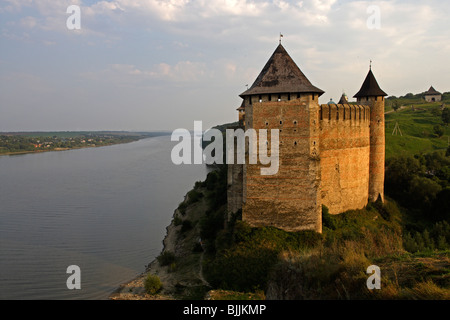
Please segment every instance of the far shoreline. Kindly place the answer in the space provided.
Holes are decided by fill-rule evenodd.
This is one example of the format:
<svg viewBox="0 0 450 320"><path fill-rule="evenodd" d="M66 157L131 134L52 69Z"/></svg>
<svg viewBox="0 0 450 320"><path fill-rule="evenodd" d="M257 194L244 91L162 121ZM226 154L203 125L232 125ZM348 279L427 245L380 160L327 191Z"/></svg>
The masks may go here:
<svg viewBox="0 0 450 320"><path fill-rule="evenodd" d="M130 141L127 141L107 144L101 145L94 145L78 146L70 148L56 148L45 150L47 149L35 150L31 150L11 152L0 153L0 156L10 156L30 154L34 154L51 152L66 151L83 149L92 148L108 147L110 146L130 143L145 139L150 138L165 136L169 135L169 133L156 132L154 132L159 134L154 135L147 135L149 136L144 135L140 136L137 138ZM149 132L147 133L151 133L153 132Z"/></svg>
<svg viewBox="0 0 450 320"><path fill-rule="evenodd" d="M34 154L52 152L66 151L83 149L94 148L107 147L115 145L124 144L135 142L146 138L152 138L150 137L145 137L143 138L131 141L116 143L105 145L77 147L69 148L58 148L47 150L38 150L22 151L14 152L0 153L0 156L12 156L17 155Z"/></svg>

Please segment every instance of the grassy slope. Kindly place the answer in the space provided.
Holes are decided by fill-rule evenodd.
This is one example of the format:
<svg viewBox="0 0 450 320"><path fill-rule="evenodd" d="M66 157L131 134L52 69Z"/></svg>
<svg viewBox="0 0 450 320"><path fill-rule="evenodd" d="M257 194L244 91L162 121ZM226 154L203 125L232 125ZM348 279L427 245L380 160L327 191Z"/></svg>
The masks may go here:
<svg viewBox="0 0 450 320"><path fill-rule="evenodd" d="M450 127L443 126L444 130L444 135L440 138L434 134L433 127L442 124L440 114L433 113L433 109L439 109L440 103L424 104L419 106L415 106L415 110L412 110L411 105L395 112L385 114L386 126L386 159L398 154L412 155L431 152L440 149L446 149L448 145L448 138L450 135ZM402 134L392 134L397 122Z"/></svg>

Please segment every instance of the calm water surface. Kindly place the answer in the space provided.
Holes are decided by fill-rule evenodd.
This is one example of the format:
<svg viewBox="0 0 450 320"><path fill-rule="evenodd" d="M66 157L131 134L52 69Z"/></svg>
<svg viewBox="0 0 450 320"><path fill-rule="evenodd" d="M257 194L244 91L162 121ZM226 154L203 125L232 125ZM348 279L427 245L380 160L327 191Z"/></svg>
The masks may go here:
<svg viewBox="0 0 450 320"><path fill-rule="evenodd" d="M171 150L175 143L170 141L170 135L146 139L131 143L98 148L0 157L0 299L104 299L122 283L133 278L145 270L145 266L161 252L163 239L175 209L196 181L205 179L208 169L203 165L173 165L170 158ZM65 272L70 265L78 265L81 270L81 290L67 290L66 281L70 275Z"/></svg>

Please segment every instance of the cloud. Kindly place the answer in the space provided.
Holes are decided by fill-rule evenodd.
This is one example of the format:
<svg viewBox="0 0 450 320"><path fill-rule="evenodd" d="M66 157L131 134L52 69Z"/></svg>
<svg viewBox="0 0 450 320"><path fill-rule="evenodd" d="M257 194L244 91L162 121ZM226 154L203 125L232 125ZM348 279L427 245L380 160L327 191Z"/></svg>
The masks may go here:
<svg viewBox="0 0 450 320"><path fill-rule="evenodd" d="M20 20L20 24L22 27L31 29L35 27L37 24L37 19L33 17L29 16L25 17Z"/></svg>
<svg viewBox="0 0 450 320"><path fill-rule="evenodd" d="M102 71L86 72L80 73L83 78L97 81L102 80L118 86L129 86L136 87L162 85L168 82L179 84L190 84L201 81L210 76L204 63L188 61L181 61L172 65L165 63L160 63L156 64L150 69L139 68L134 65L126 64L112 64Z"/></svg>

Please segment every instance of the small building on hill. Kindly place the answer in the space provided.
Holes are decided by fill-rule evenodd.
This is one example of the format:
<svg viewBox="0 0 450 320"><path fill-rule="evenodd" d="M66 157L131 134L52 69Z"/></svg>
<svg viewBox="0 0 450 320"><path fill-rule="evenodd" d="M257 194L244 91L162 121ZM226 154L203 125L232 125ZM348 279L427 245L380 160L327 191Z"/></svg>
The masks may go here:
<svg viewBox="0 0 450 320"><path fill-rule="evenodd" d="M428 102L437 102L441 101L442 97L442 94L434 89L433 86L431 86L428 91L424 92L424 99Z"/></svg>

